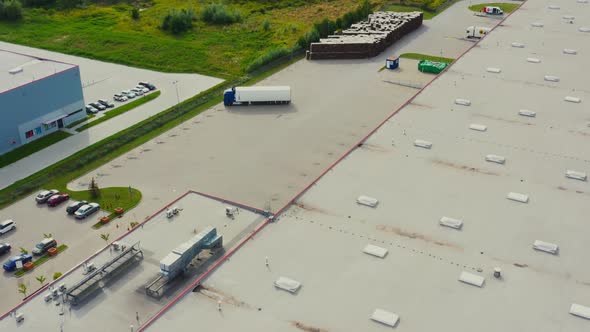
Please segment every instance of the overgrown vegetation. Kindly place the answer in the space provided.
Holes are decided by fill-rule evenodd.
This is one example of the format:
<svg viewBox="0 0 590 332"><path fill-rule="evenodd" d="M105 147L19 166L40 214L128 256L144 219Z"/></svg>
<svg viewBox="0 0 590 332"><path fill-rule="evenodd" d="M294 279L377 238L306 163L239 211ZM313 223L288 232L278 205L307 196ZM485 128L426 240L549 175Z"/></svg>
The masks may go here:
<svg viewBox="0 0 590 332"><path fill-rule="evenodd" d="M269 63L282 57L288 56L297 51L297 49L291 49L284 47L283 48L273 49L269 50L269 51L253 61L247 68L247 72L252 72L259 69L265 65Z"/></svg>
<svg viewBox="0 0 590 332"><path fill-rule="evenodd" d="M235 23L241 21L242 17L239 11L231 8L222 3L212 3L204 7L201 12L201 19L205 22L212 24L217 24L222 25Z"/></svg>
<svg viewBox="0 0 590 332"><path fill-rule="evenodd" d="M23 15L22 3L18 0L0 0L0 20L15 21L21 19Z"/></svg>
<svg viewBox="0 0 590 332"><path fill-rule="evenodd" d="M62 131L57 131L46 136L40 138L32 142L19 147L11 151L4 154L0 155L0 168L6 166L30 155L72 135Z"/></svg>
<svg viewBox="0 0 590 332"><path fill-rule="evenodd" d="M189 8L190 9L170 9L167 15L163 18L162 25L162 30L170 31L174 34L178 34L187 31L191 29L193 25L193 20L195 19L195 15L194 10Z"/></svg>

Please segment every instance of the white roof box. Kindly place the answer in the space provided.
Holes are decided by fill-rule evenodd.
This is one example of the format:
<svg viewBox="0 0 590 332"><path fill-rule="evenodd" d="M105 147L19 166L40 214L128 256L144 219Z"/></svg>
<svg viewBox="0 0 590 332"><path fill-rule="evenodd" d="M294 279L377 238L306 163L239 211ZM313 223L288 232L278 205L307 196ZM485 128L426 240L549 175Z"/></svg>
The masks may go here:
<svg viewBox="0 0 590 332"><path fill-rule="evenodd" d="M564 99L565 101L575 103L580 103L581 101L581 99L577 97L567 96Z"/></svg>
<svg viewBox="0 0 590 332"><path fill-rule="evenodd" d="M282 289L291 293L295 293L300 289L301 285L301 283L299 282L286 277L285 277L280 276L274 283L275 287Z"/></svg>
<svg viewBox="0 0 590 332"><path fill-rule="evenodd" d="M373 313L370 318L372 320L391 327L395 327L398 321L399 321L399 317L397 314L381 309L376 309Z"/></svg>
<svg viewBox="0 0 590 332"><path fill-rule="evenodd" d="M374 245L368 244L363 250L364 253L371 255L376 257L383 258L387 255L388 251L386 248L379 247Z"/></svg>
<svg viewBox="0 0 590 332"><path fill-rule="evenodd" d="M500 164L504 164L506 159L502 156L492 154L488 154L485 159L486 161Z"/></svg>
<svg viewBox="0 0 590 332"><path fill-rule="evenodd" d="M536 112L528 110L520 110L518 114L522 116L531 117L536 117Z"/></svg>
<svg viewBox="0 0 590 332"><path fill-rule="evenodd" d="M480 124L470 124L469 127L469 129L477 131L481 131L482 132L487 130L487 126Z"/></svg>
<svg viewBox="0 0 590 332"><path fill-rule="evenodd" d="M529 197L528 195L519 193L511 192L507 195L507 199L523 203L528 203Z"/></svg>
<svg viewBox="0 0 590 332"><path fill-rule="evenodd" d="M528 61L526 62L535 63L540 63L541 61L541 60L537 58L532 58L530 57L526 59Z"/></svg>
<svg viewBox="0 0 590 332"><path fill-rule="evenodd" d="M511 46L517 48L523 48L526 46L522 43L518 42L515 42L511 43Z"/></svg>
<svg viewBox="0 0 590 332"><path fill-rule="evenodd" d="M469 106L471 105L471 101L467 99L466 99L459 98L455 99L455 104L465 106Z"/></svg>
<svg viewBox="0 0 590 332"><path fill-rule="evenodd" d="M15 67L17 68L10 69L8 72L13 75L17 74L21 72L23 72L23 68L19 67Z"/></svg>
<svg viewBox="0 0 590 332"><path fill-rule="evenodd" d="M558 245L552 243L546 242L539 240L535 240L533 244L533 249L553 254L557 254L558 250L559 250Z"/></svg>
<svg viewBox="0 0 590 332"><path fill-rule="evenodd" d="M544 75L544 79L545 81L558 82L560 81L559 77L550 75L546 75L545 77Z"/></svg>
<svg viewBox="0 0 590 332"><path fill-rule="evenodd" d="M531 26L534 27L543 27L544 25L543 23L539 22L535 22L531 23Z"/></svg>
<svg viewBox="0 0 590 332"><path fill-rule="evenodd" d="M556 5L549 5L548 8L550 9L559 10L560 8L560 6Z"/></svg>
<svg viewBox="0 0 590 332"><path fill-rule="evenodd" d="M374 198L367 196L362 195L357 198L357 203L363 205L371 207L376 207L378 204L378 200Z"/></svg>
<svg viewBox="0 0 590 332"><path fill-rule="evenodd" d="M581 32L590 32L590 27L580 27L578 30Z"/></svg>
<svg viewBox="0 0 590 332"><path fill-rule="evenodd" d="M418 139L414 141L414 146L423 148L428 149L430 149L432 147L432 143L428 141Z"/></svg>
<svg viewBox="0 0 590 332"><path fill-rule="evenodd" d="M575 55L577 54L577 50L573 49L563 49L563 52L564 54Z"/></svg>
<svg viewBox="0 0 590 332"><path fill-rule="evenodd" d="M574 179L582 181L586 181L587 179L587 175L585 172L581 172L572 170L566 170L565 176L568 178Z"/></svg>
<svg viewBox="0 0 590 332"><path fill-rule="evenodd" d="M572 315L587 319L590 319L590 308L588 307L577 304L573 303L575 304L572 304L569 311Z"/></svg>
<svg viewBox="0 0 590 332"><path fill-rule="evenodd" d="M492 73L500 73L502 69L494 67L489 67L485 69L487 70L485 71Z"/></svg>
<svg viewBox="0 0 590 332"><path fill-rule="evenodd" d="M467 272L463 271L460 275L458 280L467 284L479 287L483 287L485 280L485 278L481 276Z"/></svg>
<svg viewBox="0 0 590 332"><path fill-rule="evenodd" d="M444 216L440 219L439 223L442 227L443 226L459 230L462 228L463 222L462 220L452 218Z"/></svg>

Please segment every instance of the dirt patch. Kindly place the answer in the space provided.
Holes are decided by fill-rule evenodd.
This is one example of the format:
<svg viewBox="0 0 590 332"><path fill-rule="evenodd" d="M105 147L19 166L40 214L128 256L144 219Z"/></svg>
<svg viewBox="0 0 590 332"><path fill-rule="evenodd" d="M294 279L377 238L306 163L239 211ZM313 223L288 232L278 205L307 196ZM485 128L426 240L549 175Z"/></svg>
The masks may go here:
<svg viewBox="0 0 590 332"><path fill-rule="evenodd" d="M376 228L379 231L393 233L406 238L415 239L441 246L447 247L455 249L462 250L461 247L453 243L442 241L437 240L425 235L419 233L406 231L398 227L387 225L377 225Z"/></svg>
<svg viewBox="0 0 590 332"><path fill-rule="evenodd" d="M331 214L327 212L327 211L317 207L312 206L312 205L301 202L296 202L292 204L304 210L312 212L315 212L327 215L331 215Z"/></svg>
<svg viewBox="0 0 590 332"><path fill-rule="evenodd" d="M438 159L433 159L431 160L434 164L468 172L482 174L487 175L498 176L501 174L494 172L487 171L474 167L470 167L472 166L458 164Z"/></svg>
<svg viewBox="0 0 590 332"><path fill-rule="evenodd" d="M254 308L252 306L244 302L239 300L234 297L214 288L207 286L201 285L197 290L197 292L203 295L208 298L217 302L220 301L223 303L238 307L250 309Z"/></svg>
<svg viewBox="0 0 590 332"><path fill-rule="evenodd" d="M308 332L328 332L328 330L326 329L320 328L305 324L301 322L297 321L291 321L291 323L292 325L300 330Z"/></svg>

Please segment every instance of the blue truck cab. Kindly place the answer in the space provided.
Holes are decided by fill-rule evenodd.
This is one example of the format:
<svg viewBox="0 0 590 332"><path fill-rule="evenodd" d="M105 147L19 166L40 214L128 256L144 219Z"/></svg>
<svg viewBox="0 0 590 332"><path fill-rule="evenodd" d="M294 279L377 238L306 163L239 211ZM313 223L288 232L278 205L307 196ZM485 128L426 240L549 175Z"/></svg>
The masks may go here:
<svg viewBox="0 0 590 332"><path fill-rule="evenodd" d="M16 264L19 260L20 261L24 264L32 261L32 256L28 254L20 254L22 255L13 256L3 264L4 271L5 270L9 272L16 270Z"/></svg>
<svg viewBox="0 0 590 332"><path fill-rule="evenodd" d="M233 89L228 89L224 91L224 105L226 106L230 106L234 104L235 100L235 88L231 88Z"/></svg>

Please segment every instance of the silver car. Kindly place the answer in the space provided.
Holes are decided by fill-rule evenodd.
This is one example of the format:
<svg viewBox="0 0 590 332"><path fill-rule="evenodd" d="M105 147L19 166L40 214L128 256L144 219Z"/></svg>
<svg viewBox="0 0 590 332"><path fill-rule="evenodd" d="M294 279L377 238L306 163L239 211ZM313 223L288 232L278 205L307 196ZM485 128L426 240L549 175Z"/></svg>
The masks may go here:
<svg viewBox="0 0 590 332"><path fill-rule="evenodd" d="M136 94L130 90L125 90L121 92L123 93L122 94L126 96L128 99L132 99L136 97Z"/></svg>

